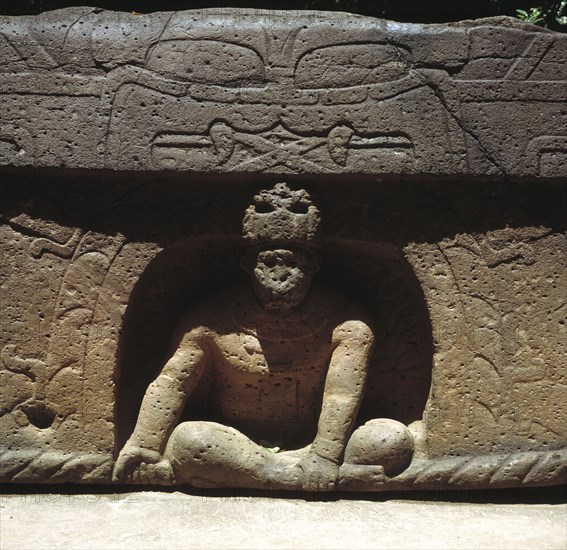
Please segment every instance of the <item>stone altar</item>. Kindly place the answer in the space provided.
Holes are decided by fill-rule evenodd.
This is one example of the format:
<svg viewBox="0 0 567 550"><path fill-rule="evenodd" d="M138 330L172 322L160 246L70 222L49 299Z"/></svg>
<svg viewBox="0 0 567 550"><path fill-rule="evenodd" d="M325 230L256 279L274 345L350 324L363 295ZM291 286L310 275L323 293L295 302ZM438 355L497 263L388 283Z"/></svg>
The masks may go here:
<svg viewBox="0 0 567 550"><path fill-rule="evenodd" d="M45 13L36 17L2 18L0 59L2 200L2 396L0 480L13 482L155 483L219 487L365 491L533 486L565 483L567 474L565 335L565 179L567 175L567 37L505 18L436 25L409 25L338 13L219 9L139 15L80 8ZM184 363L171 370L180 350L195 347L194 333L212 327L205 368L193 377ZM190 380L182 391L162 389L165 382Z"/></svg>

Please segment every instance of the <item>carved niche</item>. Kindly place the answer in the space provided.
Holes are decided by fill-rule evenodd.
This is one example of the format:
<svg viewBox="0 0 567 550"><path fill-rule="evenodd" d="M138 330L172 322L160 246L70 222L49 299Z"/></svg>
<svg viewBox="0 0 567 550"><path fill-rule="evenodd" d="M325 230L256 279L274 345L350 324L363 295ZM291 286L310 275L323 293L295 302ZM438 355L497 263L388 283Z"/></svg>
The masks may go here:
<svg viewBox="0 0 567 550"><path fill-rule="evenodd" d="M567 253L564 215L567 142L566 37L505 18L441 25L410 25L333 13L292 13L225 9L139 15L80 8L45 13L36 17L2 18L0 29L0 159L2 174L3 314L1 352L0 480L14 482L155 483L215 487L364 491L506 487L552 485L566 482L565 267Z"/></svg>

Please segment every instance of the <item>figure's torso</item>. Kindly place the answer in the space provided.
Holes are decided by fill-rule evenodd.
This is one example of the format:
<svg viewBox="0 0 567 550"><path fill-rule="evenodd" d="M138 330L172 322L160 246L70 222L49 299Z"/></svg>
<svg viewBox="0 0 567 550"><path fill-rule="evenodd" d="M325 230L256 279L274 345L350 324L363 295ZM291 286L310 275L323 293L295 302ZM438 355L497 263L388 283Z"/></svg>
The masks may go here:
<svg viewBox="0 0 567 550"><path fill-rule="evenodd" d="M315 289L301 306L288 314L265 311L249 292L224 293L218 297L217 306L209 309L207 348L214 378L208 405L214 416L218 421L237 428L256 440L263 439L274 444L292 446L306 443L314 437L320 412L327 370L334 349L333 330L348 317L343 296ZM299 434L305 439L299 440Z"/></svg>

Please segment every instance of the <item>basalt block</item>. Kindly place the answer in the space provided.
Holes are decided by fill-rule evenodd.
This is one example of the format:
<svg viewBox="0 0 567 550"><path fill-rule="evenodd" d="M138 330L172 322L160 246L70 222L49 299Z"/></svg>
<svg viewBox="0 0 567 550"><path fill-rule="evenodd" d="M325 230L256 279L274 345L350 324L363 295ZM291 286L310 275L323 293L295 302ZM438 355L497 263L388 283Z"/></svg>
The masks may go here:
<svg viewBox="0 0 567 550"><path fill-rule="evenodd" d="M2 178L2 295L0 480L10 482L127 483L322 491L445 490L555 485L567 482L566 267L565 217L567 166L567 36L503 17L438 25L403 24L341 13L216 9L139 15L76 7L29 17L2 17L0 24L0 167Z"/></svg>

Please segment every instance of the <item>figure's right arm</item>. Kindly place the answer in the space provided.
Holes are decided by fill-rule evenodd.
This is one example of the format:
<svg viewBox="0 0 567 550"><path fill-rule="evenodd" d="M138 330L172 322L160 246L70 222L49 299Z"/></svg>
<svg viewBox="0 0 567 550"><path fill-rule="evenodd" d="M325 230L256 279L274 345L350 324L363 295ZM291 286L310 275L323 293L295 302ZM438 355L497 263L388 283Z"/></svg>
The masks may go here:
<svg viewBox="0 0 567 550"><path fill-rule="evenodd" d="M149 386L144 396L134 432L120 453L114 468L114 478L121 481L142 462L154 463L160 460L168 439L177 423L187 399L195 388L206 366L207 356L198 331L194 330L184 336L175 353L167 362L158 376Z"/></svg>

